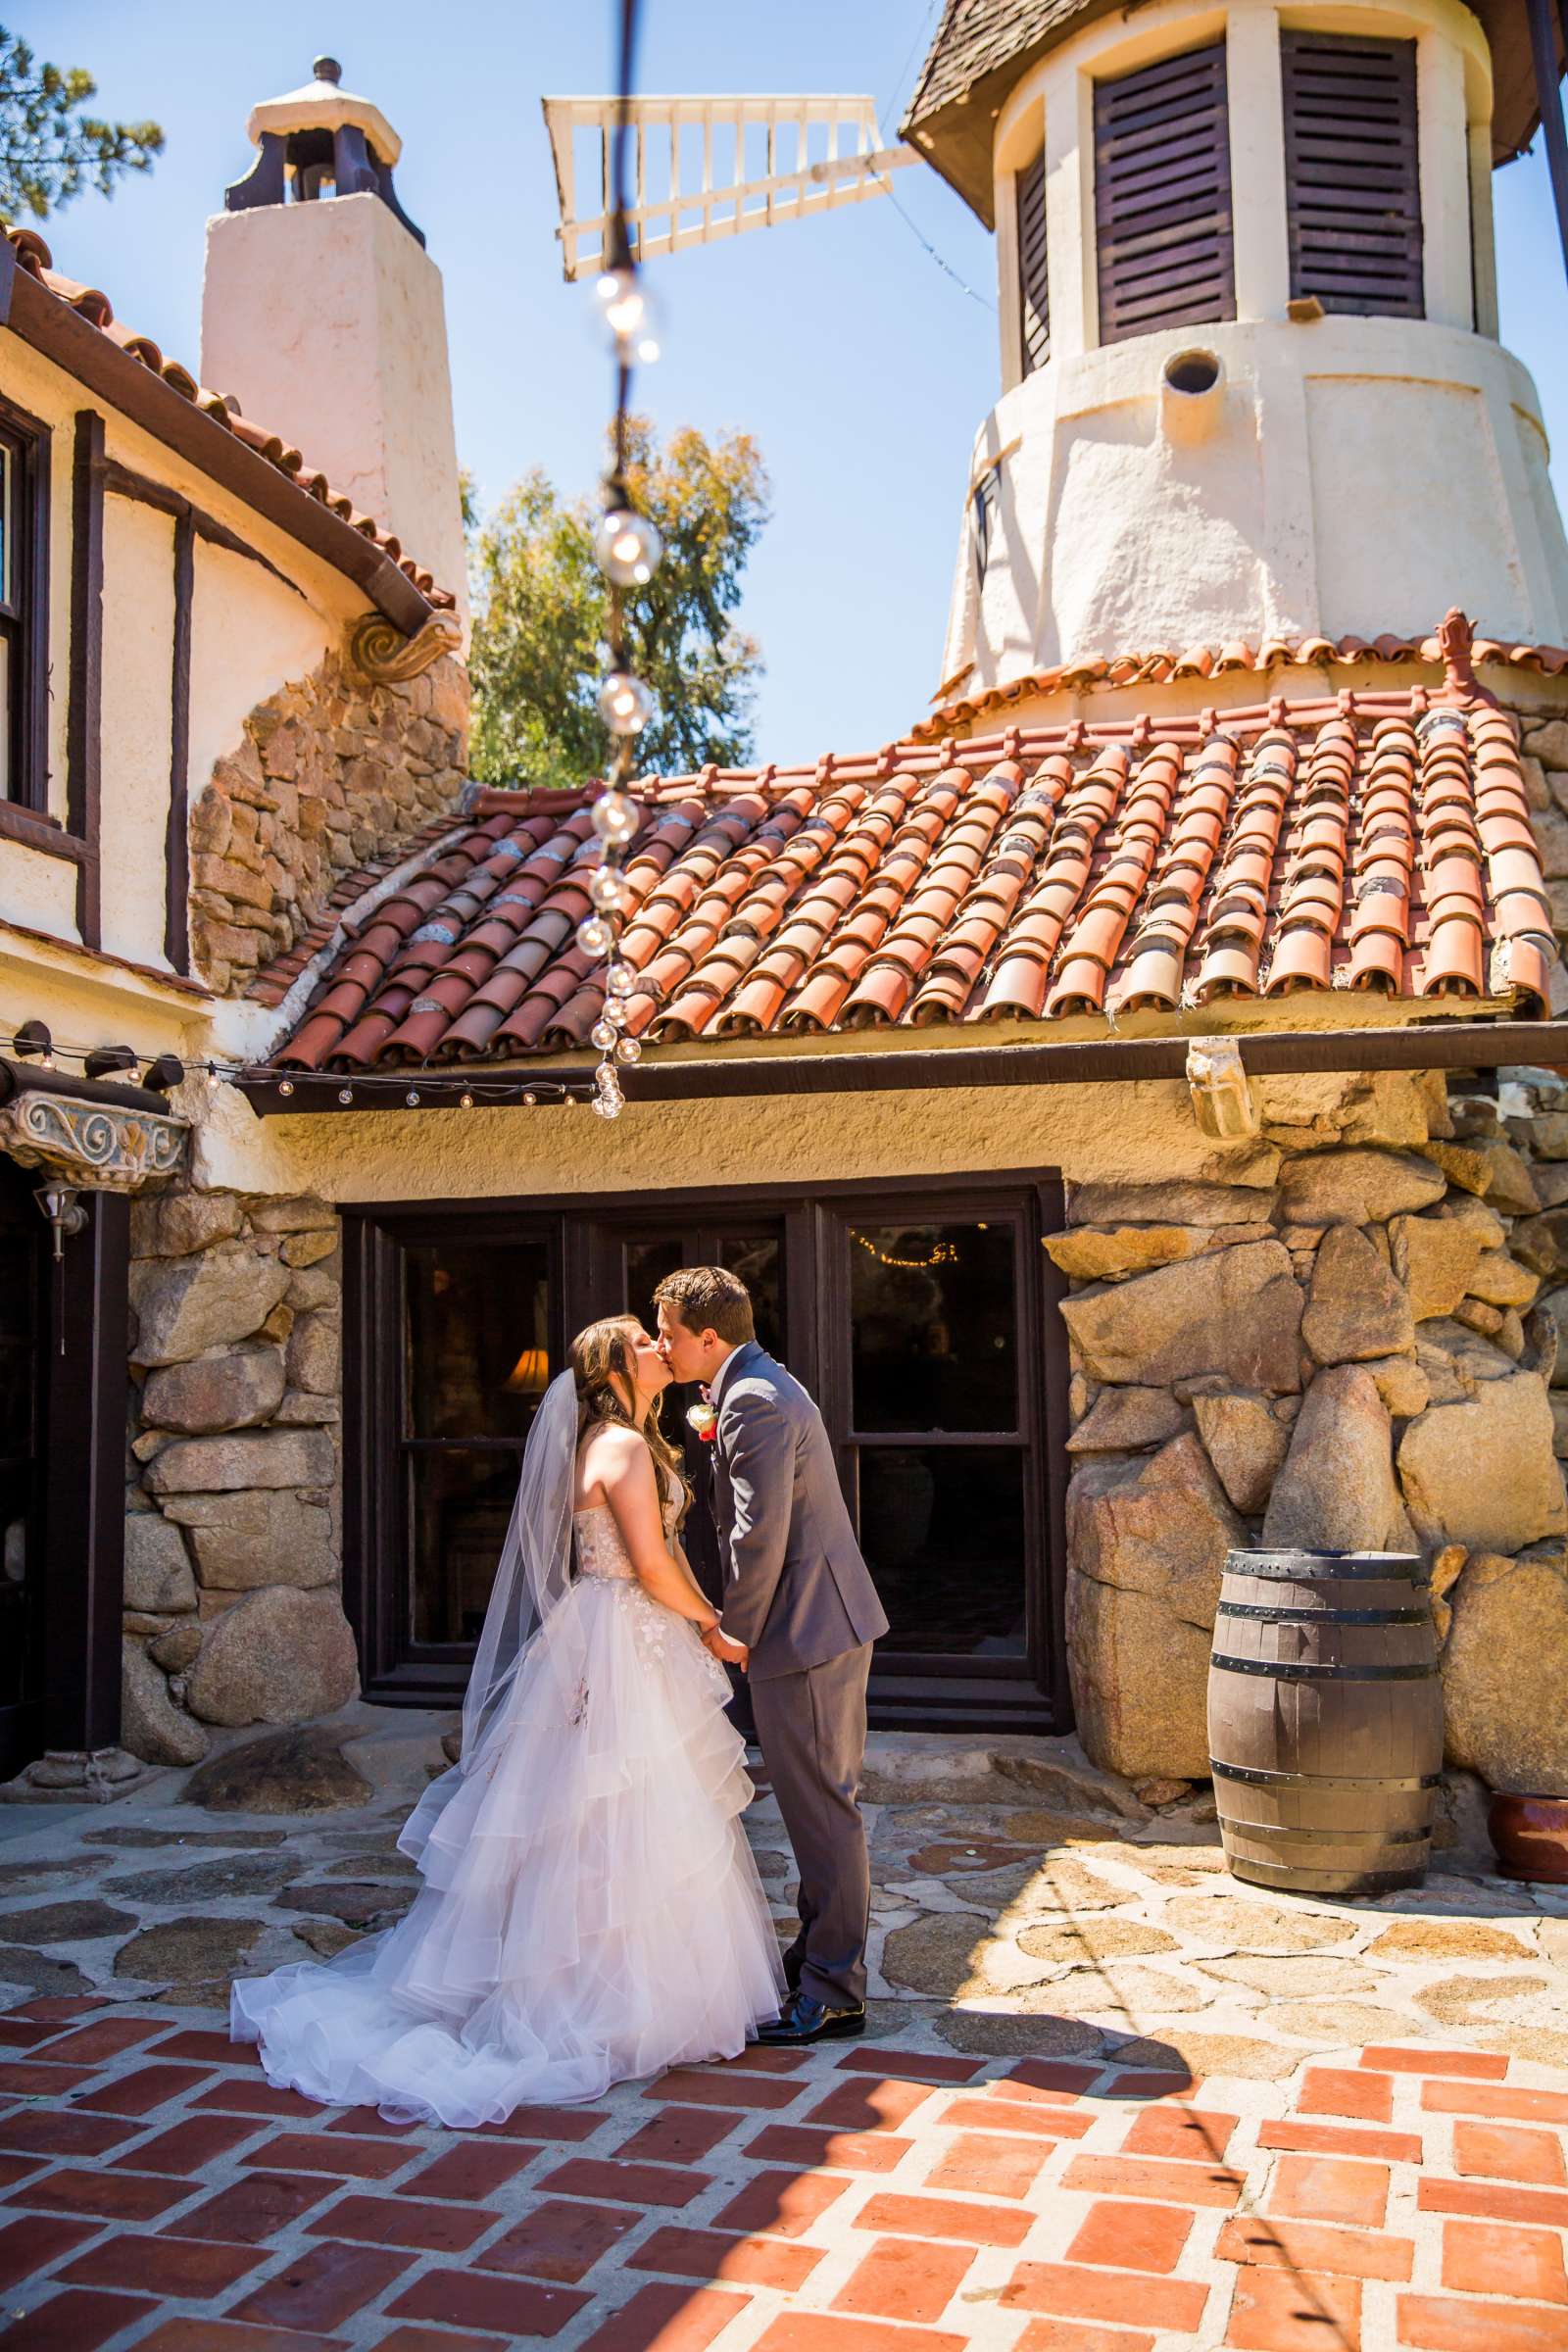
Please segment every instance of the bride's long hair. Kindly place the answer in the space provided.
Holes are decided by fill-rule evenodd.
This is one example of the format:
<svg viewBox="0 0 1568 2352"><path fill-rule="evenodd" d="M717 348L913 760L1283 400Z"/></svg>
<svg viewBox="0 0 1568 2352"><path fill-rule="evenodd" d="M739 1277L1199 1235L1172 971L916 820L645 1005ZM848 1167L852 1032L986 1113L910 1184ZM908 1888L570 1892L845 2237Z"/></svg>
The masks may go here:
<svg viewBox="0 0 1568 2352"><path fill-rule="evenodd" d="M579 1331L568 1347L568 1359L577 1395L579 1446L593 1425L607 1422L636 1430L629 1399L636 1397L636 1378L631 1336L642 1327L634 1316L617 1316L600 1320ZM662 1430L661 1412L662 1396L654 1396L639 1431L654 1458L660 1486L680 1498L677 1529L684 1521L692 1499L680 1453Z"/></svg>

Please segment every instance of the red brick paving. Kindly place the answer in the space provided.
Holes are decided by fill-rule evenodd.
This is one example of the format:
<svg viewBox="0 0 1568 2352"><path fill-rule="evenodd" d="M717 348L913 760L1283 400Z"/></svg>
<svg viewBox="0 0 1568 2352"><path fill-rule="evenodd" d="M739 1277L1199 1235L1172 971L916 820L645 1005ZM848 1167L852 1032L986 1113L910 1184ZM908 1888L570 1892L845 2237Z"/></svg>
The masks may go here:
<svg viewBox="0 0 1568 2352"><path fill-rule="evenodd" d="M323 2109L273 2088L217 2034L88 2004L15 2012L27 2084L47 2085L60 2048L86 2066L80 2082L0 2115L0 2328L7 2352L493 2352L571 2328L584 2352L704 2352L746 2313L748 2352L1568 2352L1566 2093L1494 2053L1369 2049L1359 2065L1304 2065L1296 2083L1236 2083L1050 2060L993 2063L909 2050L751 2052L743 2065L681 2071L587 2110L531 2110L500 2128L462 2135Z"/></svg>
<svg viewBox="0 0 1568 2352"><path fill-rule="evenodd" d="M1249 2267L1238 2272L1237 2291L1225 2343L1239 2352L1361 2352L1361 2285L1358 2280L1280 2269Z"/></svg>
<svg viewBox="0 0 1568 2352"><path fill-rule="evenodd" d="M1385 2218L1391 2180L1389 2167L1330 2157L1287 2153L1279 2160L1268 2207L1271 2214L1379 2229Z"/></svg>
<svg viewBox="0 0 1568 2352"><path fill-rule="evenodd" d="M1568 2175L1561 2143L1549 2131L1464 2121L1455 2123L1453 2131L1454 2168L1459 2175L1485 2177L1544 2186L1568 2185Z"/></svg>
<svg viewBox="0 0 1568 2352"><path fill-rule="evenodd" d="M1094 2205L1067 2249L1067 2261L1105 2267L1167 2274L1175 2271L1192 2230L1192 2216L1175 2207L1103 2200Z"/></svg>
<svg viewBox="0 0 1568 2352"><path fill-rule="evenodd" d="M1467 2293L1497 2292L1504 2281L1510 2294L1527 2300L1568 2305L1568 2277L1564 2270L1562 2242L1556 2231L1493 2223L1450 2221L1443 2225L1443 2285Z"/></svg>

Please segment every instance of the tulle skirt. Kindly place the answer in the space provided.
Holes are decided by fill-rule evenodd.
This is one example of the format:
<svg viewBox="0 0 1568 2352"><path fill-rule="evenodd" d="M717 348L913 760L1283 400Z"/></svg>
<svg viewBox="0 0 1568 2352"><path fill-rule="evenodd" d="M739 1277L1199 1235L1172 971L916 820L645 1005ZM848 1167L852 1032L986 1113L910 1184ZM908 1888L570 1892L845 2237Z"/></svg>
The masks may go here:
<svg viewBox="0 0 1568 2352"><path fill-rule="evenodd" d="M417 1860L425 1884L403 1921L325 1963L300 1962L231 1987L231 2037L259 2043L268 2080L327 2104L375 2106L391 2120L422 2120L462 2129L502 2121L519 2102L573 2103L677 2064L734 2056L779 2009L784 1984L774 1928L740 1818L754 1790L743 1767L744 1746L723 1713L728 1682L689 1625L623 1579L580 1577L523 1658L504 1732L493 1736L480 1770L448 1772L419 1800L398 1842Z"/></svg>

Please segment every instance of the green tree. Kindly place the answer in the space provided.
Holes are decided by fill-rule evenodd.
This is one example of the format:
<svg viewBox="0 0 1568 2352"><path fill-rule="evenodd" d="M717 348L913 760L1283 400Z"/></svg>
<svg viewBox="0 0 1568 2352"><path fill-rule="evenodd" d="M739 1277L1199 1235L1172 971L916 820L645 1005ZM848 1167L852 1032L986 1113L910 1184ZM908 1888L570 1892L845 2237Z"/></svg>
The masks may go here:
<svg viewBox="0 0 1568 2352"><path fill-rule="evenodd" d="M42 220L88 185L109 196L121 174L130 171L147 171L166 141L157 122L118 123L87 116L80 111L96 94L97 85L85 70L36 62L33 52L22 39L0 25L0 220L13 222L24 213Z"/></svg>
<svg viewBox="0 0 1568 2352"><path fill-rule="evenodd" d="M639 772L686 773L709 761L740 765L752 753L752 709L762 662L756 642L733 627L746 562L767 518L768 482L756 443L744 433L710 439L694 428L679 429L662 448L648 419L633 417L629 424L626 477L632 497L662 533L665 554L650 585L626 596L625 630L629 665L653 688L659 710L635 744ZM598 505L590 498L564 504L544 471L535 468L518 483L477 534L473 558L475 617L470 664L475 712L471 751L474 775L496 784L575 785L604 770L610 743L595 703L604 676L608 591L592 556Z"/></svg>

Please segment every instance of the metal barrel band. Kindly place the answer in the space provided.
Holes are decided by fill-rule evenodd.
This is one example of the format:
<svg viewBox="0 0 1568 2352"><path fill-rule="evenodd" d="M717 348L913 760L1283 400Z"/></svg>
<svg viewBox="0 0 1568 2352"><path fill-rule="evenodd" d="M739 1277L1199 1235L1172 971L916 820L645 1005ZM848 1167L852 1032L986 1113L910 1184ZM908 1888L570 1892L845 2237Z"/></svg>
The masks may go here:
<svg viewBox="0 0 1568 2352"><path fill-rule="evenodd" d="M1427 1843L1430 1838L1430 1828L1393 1828L1369 1826L1344 1830L1243 1821L1232 1816L1223 1816L1223 1829L1233 1837L1254 1838L1267 1845L1291 1844L1378 1847Z"/></svg>
<svg viewBox="0 0 1568 2352"><path fill-rule="evenodd" d="M1221 1599L1216 1613L1259 1622L1305 1625L1414 1625L1429 1623L1429 1612L1425 1607L1349 1609L1346 1608L1303 1609L1229 1601Z"/></svg>
<svg viewBox="0 0 1568 2352"><path fill-rule="evenodd" d="M1403 1563L1396 1554L1386 1560L1346 1560L1331 1566L1312 1567L1303 1563L1302 1555L1241 1560L1233 1553L1228 1556L1224 1575L1294 1582L1305 1585L1343 1581L1404 1583L1420 1586L1427 1582L1425 1567L1418 1559Z"/></svg>
<svg viewBox="0 0 1568 2352"><path fill-rule="evenodd" d="M1380 1682L1436 1680L1438 1670L1433 1662L1396 1664L1383 1666L1311 1662L1290 1662L1240 1658L1215 1652L1210 1660L1212 1670L1265 1677L1285 1683L1312 1681L1335 1682Z"/></svg>
<svg viewBox="0 0 1568 2352"><path fill-rule="evenodd" d="M1399 1793L1435 1788L1442 1785L1442 1774L1386 1778L1346 1777L1240 1766L1210 1757L1211 1776L1258 1787L1303 1788L1338 1792L1377 1791Z"/></svg>

